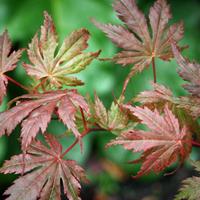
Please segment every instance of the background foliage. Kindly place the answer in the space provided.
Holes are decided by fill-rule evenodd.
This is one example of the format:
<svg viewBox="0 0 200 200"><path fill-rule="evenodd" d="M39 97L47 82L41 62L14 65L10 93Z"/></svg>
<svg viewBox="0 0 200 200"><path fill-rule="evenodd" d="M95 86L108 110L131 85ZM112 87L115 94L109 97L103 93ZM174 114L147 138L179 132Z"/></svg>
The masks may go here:
<svg viewBox="0 0 200 200"><path fill-rule="evenodd" d="M46 10L53 17L59 35L61 40L72 31L83 27L87 28L91 34L88 51L95 51L102 48L101 57L110 57L115 54L118 50L105 35L90 22L90 17L95 17L98 21L105 22L120 23L112 9L112 0L19 0L0 0L0 32L7 28L15 48L27 47L36 30L38 30L43 20L43 11ZM94 192L97 199L105 199L109 196L114 196L113 190L120 192L120 182L125 181L127 185L124 186L123 191L127 196L118 199L128 199L135 194L135 199L141 199L146 197L149 199L159 199L159 195L164 195L161 187L161 194L156 194L154 190L149 191L143 190L141 196L138 192L138 188L133 184L134 180L126 180L126 173L131 173L138 168L129 166L124 162L133 159L132 155L123 150L119 147L114 147L106 151L103 149L105 144L112 136L106 134L102 137L100 133L96 133L93 135L87 136L84 140L85 146L84 155L81 154L78 146L71 151L72 156L77 158L78 162L86 165L87 173L91 178L91 182L95 183ZM80 78L84 81L86 85L77 89L83 94L89 92L92 96L94 89L108 107L112 99L120 94L124 80L129 69L120 66L110 62L105 62L95 61L84 71L79 74ZM169 1L173 15L173 22L183 20L185 25L185 35L181 44L189 44L189 48L182 53L191 59L200 60L200 49L199 45L200 41L200 1L198 0L173 0ZM183 82L176 72L176 65L175 61L167 63L158 60L156 65L161 65L157 71L158 82L167 85L171 88L175 95L184 94L185 91L180 87ZM127 99L150 87L150 80L152 80L152 70L149 68L132 79L126 93ZM13 154L17 154L19 150L19 145L16 139L18 132L16 129L16 134L12 134L10 138L2 137L0 140L0 162L8 158ZM29 80L24 80L25 72L21 66L9 74L20 82L26 81L27 85ZM9 95L5 101L16 96L24 92L9 83ZM0 175L0 187L1 193L10 183L12 177ZM153 187L154 179L166 181L154 175L139 180L139 184L146 185L149 181ZM50 123L49 130L53 132L61 133L65 130L62 124ZM154 1L150 0L141 0L137 2L142 10L147 11ZM180 180L187 175L180 175L180 171L177 179ZM5 109L5 102L0 108L1 111ZM71 142L64 139L63 143L69 144ZM27 56L23 53L23 62ZM172 199L171 194L168 194L168 199ZM193 156L198 156L197 152ZM167 180L173 180L172 177ZM95 173L99 173L98 177ZM85 188L86 192L89 189Z"/></svg>

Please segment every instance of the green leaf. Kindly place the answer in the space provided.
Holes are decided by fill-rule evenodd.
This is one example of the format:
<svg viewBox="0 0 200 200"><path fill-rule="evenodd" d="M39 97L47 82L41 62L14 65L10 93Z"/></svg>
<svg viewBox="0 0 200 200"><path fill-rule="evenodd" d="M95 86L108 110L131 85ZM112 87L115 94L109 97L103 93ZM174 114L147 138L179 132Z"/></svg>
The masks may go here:
<svg viewBox="0 0 200 200"><path fill-rule="evenodd" d="M200 177L194 176L190 178L188 178L182 182L182 186L180 190L179 189L179 193L175 196L175 200L182 200L186 199L191 200L196 200L200 199L200 189L199 191L200 185ZM196 171L200 172L200 161L196 161L198 162L192 162L193 167L194 166Z"/></svg>
<svg viewBox="0 0 200 200"><path fill-rule="evenodd" d="M45 18L43 27L41 25L41 33L39 38L37 32L29 45L28 54L29 59L32 64L23 64L28 74L41 82L45 87L50 89L55 88L60 88L64 85L73 86L81 85L84 83L75 77L69 75L77 73L85 69L87 65L91 63L91 61L99 55L100 51L96 52L81 52L86 49L88 45L87 42L89 38L89 32L85 29L81 29L77 31L72 32L70 36L66 38L60 48L58 50L58 41L57 36L53 22L52 18L45 11L44 16Z"/></svg>
<svg viewBox="0 0 200 200"><path fill-rule="evenodd" d="M111 106L109 110L106 109L101 101L98 97L99 96L95 95L95 102L93 106L94 114L94 118L95 118L98 125L106 130L110 131L115 134L118 135L123 131L132 128L137 124L129 120L129 117L127 113L120 105L123 101L123 97L122 97L118 100L115 101L117 102L112 102Z"/></svg>

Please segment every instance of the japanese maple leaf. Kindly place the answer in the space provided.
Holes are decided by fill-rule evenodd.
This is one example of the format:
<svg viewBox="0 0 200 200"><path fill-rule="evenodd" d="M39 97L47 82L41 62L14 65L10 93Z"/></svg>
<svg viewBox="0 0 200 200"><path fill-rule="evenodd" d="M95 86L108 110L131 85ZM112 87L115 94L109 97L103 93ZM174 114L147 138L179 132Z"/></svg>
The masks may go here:
<svg viewBox="0 0 200 200"><path fill-rule="evenodd" d="M56 140L54 136L47 134L46 137L46 141L50 148L46 146L39 141L35 141L29 146L25 155L21 154L13 157L8 161L6 161L2 168L1 167L0 172L5 174L12 173L19 174L26 173L17 179L11 187L6 190L5 195L11 195L5 200L36 200L38 199L43 200L52 199L61 200L61 180L63 187L64 193L68 198L70 200L80 200L79 195L79 191L81 187L80 180L87 181L85 176L84 171L75 161L71 160L64 160L62 153L62 145Z"/></svg>
<svg viewBox="0 0 200 200"><path fill-rule="evenodd" d="M186 200L184 199L195 200L200 199L200 189L199 191L200 185L200 177L198 176L194 176L190 178L188 178L182 182L182 186L178 193L175 197L174 199L177 200ZM192 162L192 164L195 168L195 169L199 174L200 170L200 162L198 161L194 162Z"/></svg>
<svg viewBox="0 0 200 200"><path fill-rule="evenodd" d="M20 97L20 102L14 107L0 114L0 136L5 134L10 135L13 130L18 124L22 122L22 129L21 133L22 143L22 148L25 150L31 142L33 138L35 138L37 134L40 130L44 133L47 128L47 126L51 119L53 112L55 111L60 120L68 127L68 129L72 131L77 138L79 138L80 134L76 127L75 120L75 115L77 111L81 108L87 113L89 113L89 109L87 104L83 97L79 94L78 94L76 90L56 90L58 91L53 91L40 94L32 94L24 95Z"/></svg>
<svg viewBox="0 0 200 200"><path fill-rule="evenodd" d="M96 123L102 128L111 132L118 135L118 133L126 129L126 130L130 127L128 126L134 125L133 123L129 124L129 119L127 113L122 110L119 105L121 100L120 98L118 101L119 102L113 102L109 110L106 109L102 102L97 95L95 95L94 112L94 118L96 119Z"/></svg>
<svg viewBox="0 0 200 200"><path fill-rule="evenodd" d="M190 82L184 85L184 88L189 91L192 95L200 97L200 64L193 62L191 62L186 59L181 55L179 50L178 49L174 43L172 46L174 55L179 66L180 66L179 73L181 77L185 80Z"/></svg>
<svg viewBox="0 0 200 200"><path fill-rule="evenodd" d="M110 142L108 146L119 144L123 145L124 148L128 150L132 150L135 152L139 152L143 151L140 159L134 161L134 163L138 163L142 162L141 168L136 177L149 173L150 171L159 172L179 159L180 159L181 164L189 154L191 150L191 134L185 126L181 129L180 128L178 120L176 118L166 105L164 109L164 115L160 115L156 109L153 111L146 107L143 108L139 107L133 107L129 105L126 107L137 117L142 121L140 122L144 124L150 129L149 131L137 130L132 130L127 132L123 132L118 138Z"/></svg>
<svg viewBox="0 0 200 200"><path fill-rule="evenodd" d="M142 92L133 99L135 100L133 101L142 103L142 106L145 106L151 109L155 108L161 111L162 111L166 104L166 102L171 110L172 110L179 120L181 124L186 124L187 126L191 131L191 132L198 133L199 131L199 126L195 119L199 116L200 116L200 98L187 96L177 97L173 96L173 94L171 90L163 85L153 83L152 86L153 86L153 90L144 91Z"/></svg>
<svg viewBox="0 0 200 200"><path fill-rule="evenodd" d="M58 50L58 41L53 22L51 17L45 11L44 15L45 19L44 24L41 28L40 39L37 33L29 44L28 55L31 64L23 64L28 74L36 79L45 82L46 86L60 88L63 84L71 86L82 85L83 82L72 76L67 76L69 75L77 73L86 68L87 65L95 58L99 55L99 52L81 52L88 47L87 41L89 38L89 33L86 29L82 29L75 31L68 37L64 41L60 48Z"/></svg>
<svg viewBox="0 0 200 200"><path fill-rule="evenodd" d="M117 63L124 65L130 64L134 64L134 68L132 70L135 72L141 72L144 68L149 66L153 58L159 58L163 60L170 60L173 56L170 41L175 41L177 42L182 39L184 31L183 30L183 24L182 22L175 24L171 26L168 26L168 22L171 18L170 8L165 0L157 0L151 8L149 14L149 18L151 30L148 29L148 25L146 19L144 15L138 8L136 4L135 0L116 0L113 6L117 13L117 15L125 24L129 28L119 25L114 25L108 24L106 25L93 21L96 26L106 33L109 38L119 47L123 49L123 50L112 58Z"/></svg>
<svg viewBox="0 0 200 200"><path fill-rule="evenodd" d="M11 42L8 36L8 35L7 31L3 31L5 32L0 36L0 103L2 102L3 98L6 94L6 88L8 81L8 80L5 74L6 72L11 71L16 68L18 60L20 59L21 55L23 50L13 51L11 54Z"/></svg>
<svg viewBox="0 0 200 200"><path fill-rule="evenodd" d="M173 102L173 94L171 90L163 85L158 84L154 83L152 83L153 88L154 88L153 90L145 91L142 92L138 95L134 99L135 102L139 102L146 105L147 104L160 103L162 102L166 104L166 102Z"/></svg>

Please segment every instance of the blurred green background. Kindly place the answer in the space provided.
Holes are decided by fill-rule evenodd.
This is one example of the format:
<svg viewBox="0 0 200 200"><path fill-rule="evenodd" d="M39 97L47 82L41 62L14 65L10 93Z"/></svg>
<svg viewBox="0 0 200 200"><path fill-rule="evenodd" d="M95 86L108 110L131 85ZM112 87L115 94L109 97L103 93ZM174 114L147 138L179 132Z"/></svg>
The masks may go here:
<svg viewBox="0 0 200 200"><path fill-rule="evenodd" d="M90 31L91 35L88 51L102 50L100 57L112 57L115 53L119 51L103 33L99 30L90 22L90 18L94 18L101 22L121 23L117 18L111 6L113 0L0 0L0 32L7 28L14 45L13 49L22 48L26 48L31 39L38 30L43 22L43 11L46 10L53 17L57 30L59 36L60 42L72 31L84 27ZM104 150L104 144L114 136L104 132L91 134L84 139L84 153L80 154L79 146L75 148L69 157L76 157L79 163L83 165L87 172L91 181L90 185L84 186L82 194L83 199L107 200L108 199L116 200L120 199L129 200L141 200L172 199L179 185L173 187L173 183L180 182L189 172L184 170L182 175L179 174L174 177L166 179L159 176L152 175L136 181L129 178L130 174L134 174L139 166L129 166L126 162L135 158L130 154L118 147L114 147L108 150ZM85 82L85 86L79 87L78 90L84 95L88 92L92 97L95 90L108 108L114 97L118 97L122 89L122 85L125 78L131 67L122 68L122 66L107 62L94 61L86 70L78 75ZM200 1L196 0L169 0L174 18L171 23L183 20L185 25L185 36L181 43L182 45L189 44L189 49L185 50L183 54L200 62ZM171 88L175 95L182 95L186 93L180 86L184 83L178 76L176 72L177 64L173 61L165 63L157 59L156 64L157 66L158 82L167 85ZM141 91L150 88L150 82L152 79L152 71L150 67L132 79L127 90L126 97L128 100ZM20 150L17 138L19 135L19 126L9 138L3 136L0 140L0 162L2 165L3 160L8 159L11 155L19 153ZM8 87L8 95L0 108L2 111L6 109L6 102L10 99L24 93L11 83ZM28 84L29 80L26 76L20 62L18 68L13 72L9 73L10 76L23 83ZM52 122L48 130L57 134L61 133L66 130L59 122ZM1 194L14 177L0 175L0 188ZM149 9L153 2L152 0L138 0L139 7L147 14ZM73 138L68 139L70 140L62 139L63 146L69 145ZM22 61L27 59L24 53ZM154 189L155 186L161 189L159 191ZM172 186L167 185L171 180ZM171 189L173 192L165 192Z"/></svg>

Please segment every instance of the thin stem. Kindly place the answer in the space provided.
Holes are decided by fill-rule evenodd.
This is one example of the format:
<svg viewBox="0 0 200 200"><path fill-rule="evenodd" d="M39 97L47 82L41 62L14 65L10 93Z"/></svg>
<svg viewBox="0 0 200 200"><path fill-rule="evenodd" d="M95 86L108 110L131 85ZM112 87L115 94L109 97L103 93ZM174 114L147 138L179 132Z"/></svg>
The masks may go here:
<svg viewBox="0 0 200 200"><path fill-rule="evenodd" d="M152 66L153 70L154 82L155 84L157 82L156 71L155 58L156 57L152 57Z"/></svg>
<svg viewBox="0 0 200 200"><path fill-rule="evenodd" d="M29 92L31 91L26 87L21 84L10 77L4 74L4 75L8 80L16 85L21 88Z"/></svg>
<svg viewBox="0 0 200 200"><path fill-rule="evenodd" d="M81 113L84 126L84 129L87 130L88 129L87 125L87 121L86 121L84 113L82 108L80 107L79 106Z"/></svg>
<svg viewBox="0 0 200 200"><path fill-rule="evenodd" d="M196 142L197 141L192 141L192 145L198 147L200 147L200 143Z"/></svg>
<svg viewBox="0 0 200 200"><path fill-rule="evenodd" d="M62 159L75 145L79 142L79 139L76 139L73 144L69 146L70 147L66 149L61 156Z"/></svg>
<svg viewBox="0 0 200 200"><path fill-rule="evenodd" d="M72 144L73 145L71 145L62 153L61 158L62 158L76 145L80 140L82 138L88 134L89 133L95 131L101 131L105 130L99 127L94 127L96 128L89 128L83 131L79 139L78 137Z"/></svg>
<svg viewBox="0 0 200 200"><path fill-rule="evenodd" d="M33 88L33 92L36 92L37 89L45 83L48 78L47 76L46 78L45 78L37 85Z"/></svg>
<svg viewBox="0 0 200 200"><path fill-rule="evenodd" d="M122 92L121 96L122 95L123 96L124 95L127 88L128 84L133 76L136 72L134 69L130 71L127 77L124 82Z"/></svg>

